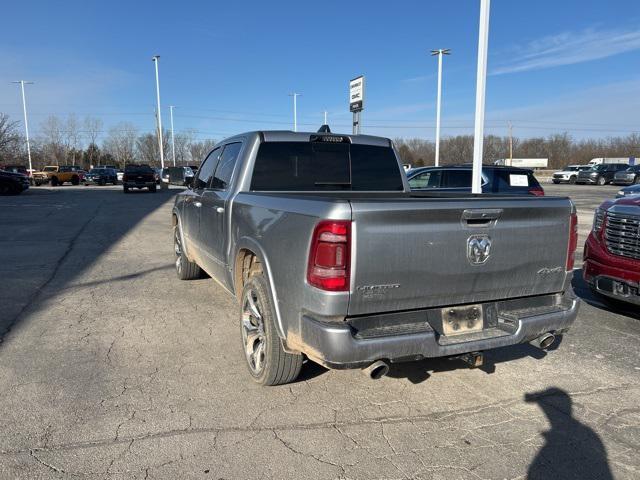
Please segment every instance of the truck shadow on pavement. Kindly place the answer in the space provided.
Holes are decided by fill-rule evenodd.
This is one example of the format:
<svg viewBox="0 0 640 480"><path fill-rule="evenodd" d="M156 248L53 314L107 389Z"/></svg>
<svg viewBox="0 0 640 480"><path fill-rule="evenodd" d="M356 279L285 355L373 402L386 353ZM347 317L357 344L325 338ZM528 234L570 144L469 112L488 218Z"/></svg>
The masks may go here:
<svg viewBox="0 0 640 480"><path fill-rule="evenodd" d="M613 478L608 462L606 450L602 441L594 430L573 417L572 406L572 400L567 392L559 388L552 387L543 391L525 394L524 399L526 403L535 403L542 409L550 425L550 429L542 433L545 440L544 444L537 453L533 461L529 466L526 478L530 480L538 480L554 478L561 479L591 479L608 480Z"/></svg>
<svg viewBox="0 0 640 480"><path fill-rule="evenodd" d="M599 309L640 320L640 308L634 305L601 296L593 292L583 277L583 271L580 269L574 271L572 285L577 296L590 305Z"/></svg>
<svg viewBox="0 0 640 480"><path fill-rule="evenodd" d="M151 214L171 199L179 190L160 191L154 194L136 196L124 195L121 189L95 189L62 188L56 189L31 189L20 196L0 197L0 303L3 307L0 311L0 349L7 333L45 307L50 299L68 289L84 286L73 284L84 272L98 262L105 253ZM127 280L159 270L171 268L166 262L159 266L157 262L149 271L126 274L119 278L111 278L89 281L84 287L121 280ZM166 250L170 259L173 248L168 244Z"/></svg>

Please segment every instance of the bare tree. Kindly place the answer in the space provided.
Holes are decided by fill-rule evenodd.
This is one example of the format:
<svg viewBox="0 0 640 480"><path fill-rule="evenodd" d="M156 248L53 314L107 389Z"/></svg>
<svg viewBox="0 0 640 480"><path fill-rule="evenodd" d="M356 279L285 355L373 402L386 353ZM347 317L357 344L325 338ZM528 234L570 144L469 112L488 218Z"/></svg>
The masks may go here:
<svg viewBox="0 0 640 480"><path fill-rule="evenodd" d="M76 155L78 152L80 141L80 125L75 114L71 114L67 117L64 129L62 133L63 143L65 147L67 154L71 154L72 158L72 164L76 164Z"/></svg>
<svg viewBox="0 0 640 480"><path fill-rule="evenodd" d="M63 139L63 129L61 120L58 117L51 115L44 120L40 125L43 138L43 148L46 156L54 161L56 165L60 165L62 162L66 162L66 151Z"/></svg>
<svg viewBox="0 0 640 480"><path fill-rule="evenodd" d="M88 159L92 166L97 159L93 157L93 152L97 151L97 141L98 137L102 131L103 127L103 123L101 119L94 117L86 116L84 120L84 132L88 141L88 145L93 145L96 147L90 150Z"/></svg>
<svg viewBox="0 0 640 480"><path fill-rule="evenodd" d="M136 142L138 135L138 130L134 124L127 122L122 122L109 129L108 135L103 144L103 149L107 152L112 155L116 162L122 166L135 161L136 149Z"/></svg>
<svg viewBox="0 0 640 480"><path fill-rule="evenodd" d="M19 122L15 121L11 121L8 115L4 113L0 113L0 157L4 158L5 156L14 155L20 148L20 144L22 139L20 134L18 132L18 128Z"/></svg>
<svg viewBox="0 0 640 480"><path fill-rule="evenodd" d="M136 141L136 149L140 161L145 164L156 166L160 166L160 158L157 138L156 134L147 133L139 136ZM168 159L169 143L168 139L169 137L168 132L163 131L163 151L165 159ZM165 166L169 163L165 162Z"/></svg>
<svg viewBox="0 0 640 480"><path fill-rule="evenodd" d="M193 142L189 145L190 161L194 164L200 164L204 159L206 154L212 149L216 142L212 139L206 139L201 141Z"/></svg>

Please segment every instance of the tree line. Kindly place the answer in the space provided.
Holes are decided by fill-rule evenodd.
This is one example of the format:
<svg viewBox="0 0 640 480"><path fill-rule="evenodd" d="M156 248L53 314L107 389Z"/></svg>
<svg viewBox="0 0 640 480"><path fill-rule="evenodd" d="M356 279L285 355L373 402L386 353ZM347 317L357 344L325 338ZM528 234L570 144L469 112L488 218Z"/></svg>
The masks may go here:
<svg viewBox="0 0 640 480"><path fill-rule="evenodd" d="M85 168L96 165L113 164L122 167L129 163L144 163L155 166L159 165L159 148L156 133L142 132L131 122L120 122L105 130L101 119L89 116L81 120L73 114L63 119L52 114L39 124L39 132L31 141L32 162L35 169L47 165L80 165ZM576 140L566 132L543 137L523 138L513 137L512 144L514 158L549 158L549 168L559 168L569 164L585 164L594 157L621 157L640 156L640 134L635 133L624 136ZM26 146L20 121L10 120L8 115L0 112L0 164L27 164ZM175 134L176 165L198 164L215 143L213 139L197 140L194 131L186 130ZM433 165L435 156L435 142L418 138L398 138L394 141L403 162L414 166ZM471 162L473 157L473 135L459 135L442 138L440 144L440 163L444 165ZM484 163L491 163L497 159L509 158L510 142L507 136L486 135L484 140L483 159ZM169 132L163 130L163 148L165 163L172 163L172 152Z"/></svg>
<svg viewBox="0 0 640 480"><path fill-rule="evenodd" d="M39 169L46 165L79 165L86 169L99 165L115 165L122 168L131 163L143 163L155 166L160 166L159 146L156 133L140 132L136 126L129 122L121 122L112 126L105 131L102 120L89 115L81 120L75 115L69 115L65 119L52 115L39 124L39 133L30 139L31 155L33 168ZM28 165L26 145L21 122L13 120L5 113L0 113L0 165L16 164ZM215 143L214 139L197 140L195 131L186 130L175 134L175 152L177 165L198 165ZM169 132L163 130L163 151L165 164L172 164L173 160Z"/></svg>
<svg viewBox="0 0 640 480"><path fill-rule="evenodd" d="M571 164L587 164L592 158L605 157L640 157L640 134L636 133L623 136L594 139L575 140L566 132L545 137L523 138L512 137L513 158L549 158L549 168L559 168ZM418 138L397 138L394 142L404 163L409 163L414 166L433 165L435 157L435 143ZM473 158L473 135L459 135L440 139L440 163L444 165L451 164L470 163ZM510 148L508 136L487 135L484 139L483 163L492 163L496 160L509 158Z"/></svg>

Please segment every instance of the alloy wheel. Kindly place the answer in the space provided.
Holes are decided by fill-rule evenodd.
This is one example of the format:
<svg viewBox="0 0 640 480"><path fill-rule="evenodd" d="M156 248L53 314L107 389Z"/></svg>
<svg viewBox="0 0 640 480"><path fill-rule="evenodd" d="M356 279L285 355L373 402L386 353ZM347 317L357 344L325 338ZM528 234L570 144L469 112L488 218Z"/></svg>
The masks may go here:
<svg viewBox="0 0 640 480"><path fill-rule="evenodd" d="M245 355L250 369L253 374L257 376L261 373L265 366L266 346L266 341L263 318L259 299L255 290L249 288L244 295L242 306L242 333Z"/></svg>
<svg viewBox="0 0 640 480"><path fill-rule="evenodd" d="M176 257L175 264L178 274L180 274L182 269L182 247L181 243L180 236L178 229L176 227L174 234L174 249Z"/></svg>

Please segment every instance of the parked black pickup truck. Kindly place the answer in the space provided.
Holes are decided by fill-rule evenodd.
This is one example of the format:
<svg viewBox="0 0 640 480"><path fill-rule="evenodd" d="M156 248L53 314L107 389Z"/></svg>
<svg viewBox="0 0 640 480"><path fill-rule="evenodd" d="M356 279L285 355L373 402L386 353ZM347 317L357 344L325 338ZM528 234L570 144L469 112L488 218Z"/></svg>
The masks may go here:
<svg viewBox="0 0 640 480"><path fill-rule="evenodd" d="M123 189L124 193L128 193L130 189L135 188L139 189L148 188L150 192L156 192L156 173L149 165L130 165L125 168L123 179Z"/></svg>

